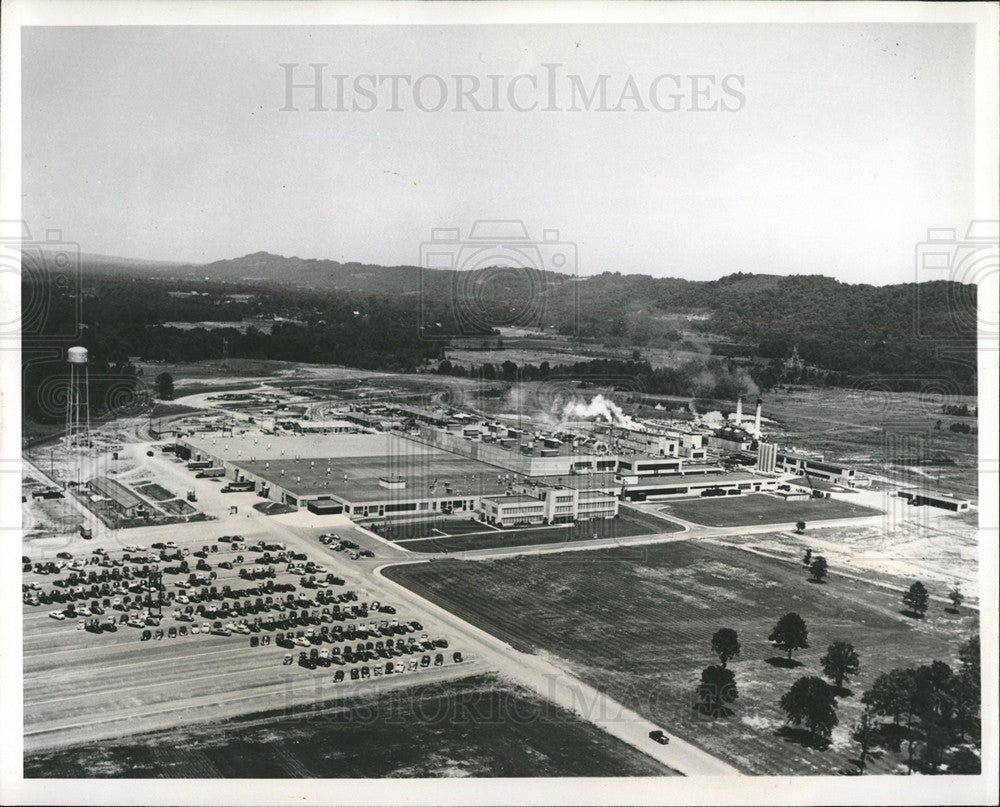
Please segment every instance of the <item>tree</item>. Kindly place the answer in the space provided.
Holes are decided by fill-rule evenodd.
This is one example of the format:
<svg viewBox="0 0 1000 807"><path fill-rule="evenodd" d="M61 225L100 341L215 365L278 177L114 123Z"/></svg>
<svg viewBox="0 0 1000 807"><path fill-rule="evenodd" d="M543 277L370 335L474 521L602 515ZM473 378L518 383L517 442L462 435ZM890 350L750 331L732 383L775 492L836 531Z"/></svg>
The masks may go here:
<svg viewBox="0 0 1000 807"><path fill-rule="evenodd" d="M806 522L801 520L796 523L796 532L800 534L804 533L806 526Z"/></svg>
<svg viewBox="0 0 1000 807"><path fill-rule="evenodd" d="M712 637L711 643L713 651L719 656L722 666L726 667L727 661L740 655L740 644L735 630L727 628L722 628L715 633Z"/></svg>
<svg viewBox="0 0 1000 807"><path fill-rule="evenodd" d="M981 682L980 673L980 643L979 634L974 634L959 650L961 666L952 684L954 698L956 722L963 741L968 732L972 740L978 747L980 741Z"/></svg>
<svg viewBox="0 0 1000 807"><path fill-rule="evenodd" d="M825 740L829 740L833 729L838 723L836 711L837 702L832 690L823 679L813 676L804 676L797 680L780 700L780 705L793 725L804 724L813 736Z"/></svg>
<svg viewBox="0 0 1000 807"><path fill-rule="evenodd" d="M701 713L715 717L723 717L729 714L728 705L737 699L738 695L733 672L722 666L712 665L704 669L701 675L701 681L696 690L697 707Z"/></svg>
<svg viewBox="0 0 1000 807"><path fill-rule="evenodd" d="M790 612L779 619L775 627L769 636L769 641L778 649L788 653L788 659L791 660L793 650L806 649L810 646L807 641L808 633L806 625L798 613Z"/></svg>
<svg viewBox="0 0 1000 807"><path fill-rule="evenodd" d="M809 567L811 576L817 583L821 583L828 574L828 565L824 556L817 556L812 562Z"/></svg>
<svg viewBox="0 0 1000 807"><path fill-rule="evenodd" d="M903 596L903 601L907 608L919 618L923 618L928 606L929 594L921 582L915 581Z"/></svg>
<svg viewBox="0 0 1000 807"><path fill-rule="evenodd" d="M836 641L829 646L827 652L821 659L821 664L825 675L833 680L837 689L842 691L844 679L858 675L860 668L860 659L852 644L844 641Z"/></svg>
<svg viewBox="0 0 1000 807"><path fill-rule="evenodd" d="M867 706L862 713L861 719L851 727L851 739L859 744L858 766L861 773L865 772L867 760L871 755L871 749L877 744L878 732L872 721L872 710Z"/></svg>
<svg viewBox="0 0 1000 807"><path fill-rule="evenodd" d="M910 683L908 678L913 671L897 668L887 673L880 674L869 689L864 693L861 700L865 705L870 706L875 714L892 717L894 724L898 724L906 708Z"/></svg>
<svg viewBox="0 0 1000 807"><path fill-rule="evenodd" d="M174 393L174 385L172 375L166 371L156 376L156 396L163 400L169 400L173 399Z"/></svg>
<svg viewBox="0 0 1000 807"><path fill-rule="evenodd" d="M949 598L952 602L954 609L957 613L964 600L964 596L960 590L959 586L957 585L949 592Z"/></svg>
<svg viewBox="0 0 1000 807"><path fill-rule="evenodd" d="M959 775L979 775L981 772L981 761L979 756L969 748L961 747L954 752L950 757L948 761L948 773Z"/></svg>
<svg viewBox="0 0 1000 807"><path fill-rule="evenodd" d="M807 548L804 555L803 560L803 565L807 567L810 565L812 556L812 548Z"/></svg>

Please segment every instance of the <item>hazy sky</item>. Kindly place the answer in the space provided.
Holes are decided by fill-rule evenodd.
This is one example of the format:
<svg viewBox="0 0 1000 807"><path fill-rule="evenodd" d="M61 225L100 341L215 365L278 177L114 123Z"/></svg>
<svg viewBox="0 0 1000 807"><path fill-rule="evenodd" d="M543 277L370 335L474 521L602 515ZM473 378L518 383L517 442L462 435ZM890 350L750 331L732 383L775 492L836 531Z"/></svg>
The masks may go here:
<svg viewBox="0 0 1000 807"><path fill-rule="evenodd" d="M432 227L459 227L464 237L475 219L521 219L538 239L547 228L578 245L580 274L617 271L704 279L736 271L827 274L849 282L899 283L914 278L913 251L929 227L962 227L973 214L973 28L960 25L763 25L231 28L35 28L23 30L23 215L34 233L57 227L86 252L199 263L264 250L286 255L388 264L415 263ZM351 89L358 75L442 76L449 103L439 112L417 109L412 88L400 79L399 111L392 111L391 83L381 83L374 112L352 111L371 102ZM336 108L336 75L344 75L346 110L311 111L312 91L295 91L296 112L280 111L286 96L284 63L298 63L295 81L312 80L311 63L324 64L324 103ZM547 111L546 67L557 63L556 106L566 110L573 103L571 74L588 93L605 74L609 110ZM475 97L489 109L491 81L500 88L500 111L455 112L455 75L475 76L481 86ZM422 106L434 107L440 84L434 77L420 82ZM654 98L665 110L681 95L677 112L653 109L649 86L660 75L681 77L661 80ZM534 111L513 110L506 92L519 73L535 77L514 82L513 101ZM691 74L715 78L694 80L707 94L693 99ZM632 75L638 95L618 103ZM689 111L716 103L737 111Z"/></svg>

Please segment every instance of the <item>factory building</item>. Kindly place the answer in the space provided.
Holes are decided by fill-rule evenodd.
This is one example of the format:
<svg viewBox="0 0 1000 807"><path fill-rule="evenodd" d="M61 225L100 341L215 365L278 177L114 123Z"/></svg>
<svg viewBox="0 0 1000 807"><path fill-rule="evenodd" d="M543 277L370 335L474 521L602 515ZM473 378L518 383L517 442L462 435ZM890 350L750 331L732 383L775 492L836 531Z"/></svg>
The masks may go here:
<svg viewBox="0 0 1000 807"><path fill-rule="evenodd" d="M622 499L635 502L656 501L673 498L692 497L728 496L756 493L773 492L777 489L778 479L744 472L722 472L698 474L659 475L623 478Z"/></svg>
<svg viewBox="0 0 1000 807"><path fill-rule="evenodd" d="M140 516L148 512L148 507L145 501L116 480L103 476L90 479L89 486L93 494L106 498L115 512L127 518L132 518Z"/></svg>
<svg viewBox="0 0 1000 807"><path fill-rule="evenodd" d="M972 502L968 499L917 488L909 488L898 491L897 495L915 506L931 506L955 512L963 512L968 511Z"/></svg>
<svg viewBox="0 0 1000 807"><path fill-rule="evenodd" d="M777 472L790 473L803 476L812 476L836 484L853 488L856 482L855 469L839 463L827 462L795 453L778 451L776 457L775 469Z"/></svg>
<svg viewBox="0 0 1000 807"><path fill-rule="evenodd" d="M553 436L538 436L495 424L459 425L448 430L421 426L419 439L426 444L465 457L500 467L524 476L552 476L594 472L615 471L618 458L608 453L607 445L600 447L599 441L561 440Z"/></svg>
<svg viewBox="0 0 1000 807"><path fill-rule="evenodd" d="M767 443L762 441L758 444L757 459L755 469L764 473L775 473L777 461L777 445L773 443Z"/></svg>
<svg viewBox="0 0 1000 807"><path fill-rule="evenodd" d="M294 422L293 429L303 433L312 433L335 434L356 433L360 431L358 424L342 419L334 419L332 420L299 420Z"/></svg>
<svg viewBox="0 0 1000 807"><path fill-rule="evenodd" d="M613 518L617 515L619 502L615 496L595 490L579 490L566 486L546 486L535 483L530 483L518 487L506 495L484 496L479 506L480 517L487 523L502 527L525 525L571 523L581 520Z"/></svg>

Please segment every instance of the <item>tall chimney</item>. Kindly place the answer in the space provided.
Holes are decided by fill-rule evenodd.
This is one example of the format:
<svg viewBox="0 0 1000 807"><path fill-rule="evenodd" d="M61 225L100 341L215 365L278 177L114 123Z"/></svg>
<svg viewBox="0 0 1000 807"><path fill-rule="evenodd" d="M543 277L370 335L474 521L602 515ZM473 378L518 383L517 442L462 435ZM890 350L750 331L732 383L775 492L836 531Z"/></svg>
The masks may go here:
<svg viewBox="0 0 1000 807"><path fill-rule="evenodd" d="M741 427L742 421L742 399L743 398L739 397L737 403L735 418L735 425L737 428Z"/></svg>
<svg viewBox="0 0 1000 807"><path fill-rule="evenodd" d="M756 407L754 427L754 435L759 438L761 434L761 419L762 401L758 398L756 403Z"/></svg>

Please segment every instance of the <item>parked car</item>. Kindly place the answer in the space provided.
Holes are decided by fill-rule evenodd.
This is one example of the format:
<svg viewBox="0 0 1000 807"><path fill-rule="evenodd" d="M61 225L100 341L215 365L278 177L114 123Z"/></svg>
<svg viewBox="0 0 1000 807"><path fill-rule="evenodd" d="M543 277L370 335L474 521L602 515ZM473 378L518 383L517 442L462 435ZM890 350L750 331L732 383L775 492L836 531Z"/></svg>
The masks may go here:
<svg viewBox="0 0 1000 807"><path fill-rule="evenodd" d="M72 554L66 551L57 553L56 557L62 559L72 559Z"/></svg>
<svg viewBox="0 0 1000 807"><path fill-rule="evenodd" d="M50 617L59 621L65 620L65 615L60 611L56 610L49 613Z"/></svg>
<svg viewBox="0 0 1000 807"><path fill-rule="evenodd" d="M341 683L344 679L344 670L338 670L334 673L333 680L336 683Z"/></svg>
<svg viewBox="0 0 1000 807"><path fill-rule="evenodd" d="M464 660L461 652L457 651L453 653L453 663L460 663Z"/></svg>

